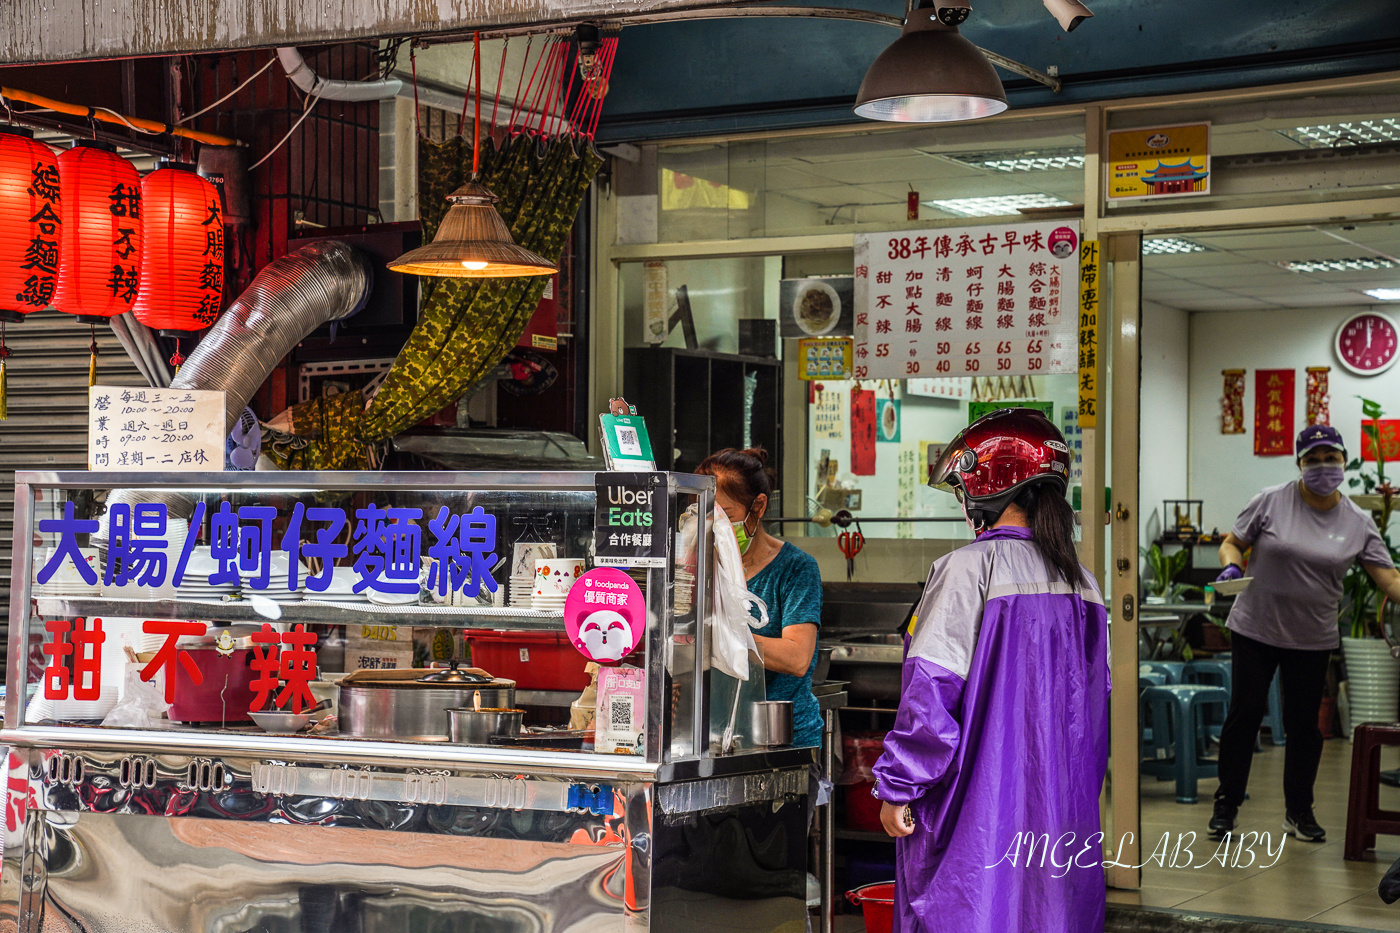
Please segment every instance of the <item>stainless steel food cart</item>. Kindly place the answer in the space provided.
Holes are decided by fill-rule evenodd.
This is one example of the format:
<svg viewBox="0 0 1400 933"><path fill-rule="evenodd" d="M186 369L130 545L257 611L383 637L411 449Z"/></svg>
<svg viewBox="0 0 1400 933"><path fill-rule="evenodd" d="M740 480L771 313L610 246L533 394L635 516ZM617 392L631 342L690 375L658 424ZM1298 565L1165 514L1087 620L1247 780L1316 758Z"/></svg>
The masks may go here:
<svg viewBox="0 0 1400 933"><path fill-rule="evenodd" d="M711 668L706 615L710 562L701 558L687 575L695 587L676 605L682 515L689 506L706 556L714 480L685 474L657 474L668 502L664 564L638 573L646 599L646 638L632 663L645 669L647 729L637 755L261 732L244 726L106 727L41 708L48 677L86 649L53 647L99 617L331 625L365 623L454 629L559 630L560 616L481 603L470 607L342 605L308 591L301 600L191 599L179 591L99 587L75 595L38 580L58 549L109 542L97 565L110 555L116 504L159 503L172 527L184 520L189 542L218 514L273 505L279 518L260 533L280 533L297 506L420 509L425 548L433 509L491 515L499 528L522 516L551 515L561 539L586 552L593 528L596 476L590 473L18 473L4 743L10 747L0 929L112 931L469 931L483 933L683 930L800 931L805 920L808 798L814 749L718 748L740 683ZM65 542L76 526L90 536Z"/></svg>

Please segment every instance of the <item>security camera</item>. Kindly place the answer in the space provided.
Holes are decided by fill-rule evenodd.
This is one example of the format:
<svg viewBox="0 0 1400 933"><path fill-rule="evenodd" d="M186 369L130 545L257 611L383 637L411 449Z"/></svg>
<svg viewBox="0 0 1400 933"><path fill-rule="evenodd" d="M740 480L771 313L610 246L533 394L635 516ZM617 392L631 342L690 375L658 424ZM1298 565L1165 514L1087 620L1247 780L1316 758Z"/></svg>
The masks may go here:
<svg viewBox="0 0 1400 933"><path fill-rule="evenodd" d="M1080 25L1082 21L1095 15L1085 5L1077 0L1043 0L1044 5L1056 19L1066 33L1071 32Z"/></svg>
<svg viewBox="0 0 1400 933"><path fill-rule="evenodd" d="M935 9L936 17L943 25L955 27L965 22L971 11L971 3L967 0L933 0L932 5Z"/></svg>

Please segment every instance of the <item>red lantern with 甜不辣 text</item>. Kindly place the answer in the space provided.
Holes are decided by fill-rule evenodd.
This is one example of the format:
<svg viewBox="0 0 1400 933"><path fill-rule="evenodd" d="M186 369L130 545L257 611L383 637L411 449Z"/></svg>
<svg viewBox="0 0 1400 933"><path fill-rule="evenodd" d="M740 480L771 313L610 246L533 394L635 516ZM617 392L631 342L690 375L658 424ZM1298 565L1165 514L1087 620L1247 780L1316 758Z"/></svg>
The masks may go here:
<svg viewBox="0 0 1400 933"><path fill-rule="evenodd" d="M95 141L78 141L73 148L61 153L57 159L63 195L62 208L61 262L53 305L56 310L69 314L86 323L103 323L131 309L139 289L143 221L140 176L132 164L117 154L113 146Z"/></svg>
<svg viewBox="0 0 1400 933"><path fill-rule="evenodd" d="M32 132L20 128L0 127L0 322L21 322L26 314L49 307L54 295L59 271L61 218L60 178L53 150L32 138Z"/></svg>
<svg viewBox="0 0 1400 933"><path fill-rule="evenodd" d="M214 185L194 172L193 166L170 163L142 178L142 208L145 218L140 287L133 310L137 319L147 326L172 336L185 336L211 326L221 309L224 268L224 230L221 197Z"/></svg>

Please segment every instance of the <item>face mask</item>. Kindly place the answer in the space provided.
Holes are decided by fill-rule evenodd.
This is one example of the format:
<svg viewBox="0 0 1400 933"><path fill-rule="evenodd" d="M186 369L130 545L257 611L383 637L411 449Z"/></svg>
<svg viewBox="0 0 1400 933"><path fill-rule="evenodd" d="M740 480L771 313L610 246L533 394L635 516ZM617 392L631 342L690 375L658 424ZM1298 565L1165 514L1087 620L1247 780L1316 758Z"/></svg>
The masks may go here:
<svg viewBox="0 0 1400 933"><path fill-rule="evenodd" d="M752 542L752 538L748 534L746 527L747 515L746 518L742 521L732 523L739 550L741 555L745 553Z"/></svg>
<svg viewBox="0 0 1400 933"><path fill-rule="evenodd" d="M1320 496L1328 496L1340 488L1344 478L1344 467L1340 466L1320 465L1305 468L1302 473L1303 482L1310 491Z"/></svg>

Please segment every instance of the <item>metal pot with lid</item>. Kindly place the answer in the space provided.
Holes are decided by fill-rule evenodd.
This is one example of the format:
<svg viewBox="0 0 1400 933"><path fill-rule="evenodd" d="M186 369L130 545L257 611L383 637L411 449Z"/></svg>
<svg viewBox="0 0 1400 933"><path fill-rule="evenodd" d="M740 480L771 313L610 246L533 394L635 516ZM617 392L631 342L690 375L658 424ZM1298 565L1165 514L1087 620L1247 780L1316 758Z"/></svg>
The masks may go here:
<svg viewBox="0 0 1400 933"><path fill-rule="evenodd" d="M442 742L447 740L447 708L475 706L478 692L481 707L514 708L516 681L497 678L480 669L459 669L455 663L447 669L358 670L340 682L339 732L349 736L431 742Z"/></svg>

